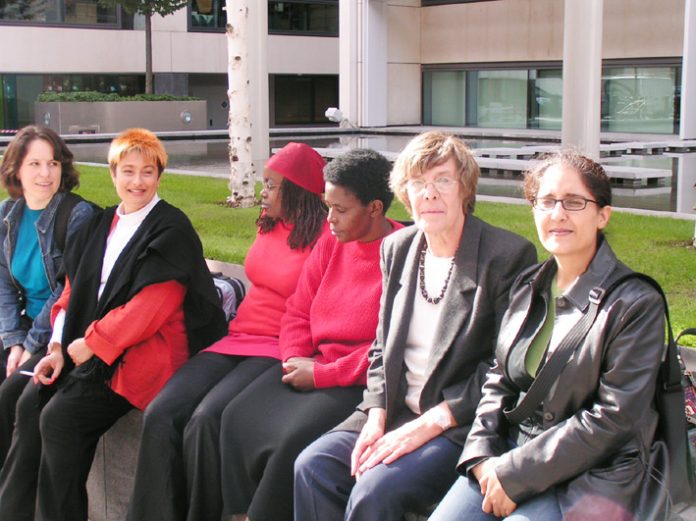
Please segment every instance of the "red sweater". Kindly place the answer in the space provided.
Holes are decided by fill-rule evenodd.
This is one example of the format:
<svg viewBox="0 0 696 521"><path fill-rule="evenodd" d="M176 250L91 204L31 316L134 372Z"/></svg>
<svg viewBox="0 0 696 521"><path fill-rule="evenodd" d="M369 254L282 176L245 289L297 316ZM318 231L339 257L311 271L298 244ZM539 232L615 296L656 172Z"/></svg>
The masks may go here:
<svg viewBox="0 0 696 521"><path fill-rule="evenodd" d="M366 243L359 242L339 243L331 234L321 238L306 263L298 282L296 291L287 303L287 310L281 322L280 347L283 361L293 357L314 357L314 384L318 388L359 385L365 385L368 362L367 351L375 338L382 287L379 253L382 239ZM403 225L390 220L394 231Z"/></svg>
<svg viewBox="0 0 696 521"><path fill-rule="evenodd" d="M205 350L212 352L230 355L255 356L265 356L280 359L280 351L278 345L281 318L285 312L287 300L294 291L303 266L311 251L309 247L302 250L290 249L287 240L292 228L279 222L269 233L258 234L246 257L245 264L245 272L251 284L247 294L240 306L236 317L230 322L229 334ZM324 233L329 228L325 226Z"/></svg>
<svg viewBox="0 0 696 521"><path fill-rule="evenodd" d="M116 370L111 380L111 389L125 398L137 408L144 409L157 394L172 375L188 358L188 340L184 320L183 303L187 288L174 280L147 286L125 304L110 311L101 319L93 322L87 329L84 338L89 348L104 362L111 364L125 351L123 362ZM71 295L70 281L66 279L65 289L52 308L52 324L60 309L66 309Z"/></svg>

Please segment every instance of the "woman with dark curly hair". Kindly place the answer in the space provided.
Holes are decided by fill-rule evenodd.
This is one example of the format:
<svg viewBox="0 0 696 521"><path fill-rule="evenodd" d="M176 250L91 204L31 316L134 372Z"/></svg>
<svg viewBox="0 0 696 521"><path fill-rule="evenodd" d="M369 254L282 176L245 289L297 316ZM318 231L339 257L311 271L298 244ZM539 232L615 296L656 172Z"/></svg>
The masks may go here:
<svg viewBox="0 0 696 521"><path fill-rule="evenodd" d="M30 378L17 370L31 371L44 354L51 334L50 309L63 290L63 249L74 233L93 214L92 205L69 192L79 184L79 175L73 163L73 155L64 142L53 130L42 126L32 125L22 128L10 143L0 167L0 181L10 197L0 204L0 240L2 247L0 258L0 338L6 359L6 367L0 371L0 381L7 377L0 388L0 467L4 461L12 439L16 403Z"/></svg>
<svg viewBox="0 0 696 521"><path fill-rule="evenodd" d="M221 502L219 483L219 431L222 412L227 404L261 374L281 358L278 340L281 318L286 308L286 301L294 291L302 266L325 228L326 208L321 198L323 190L322 168L325 163L319 154L305 143L289 143L268 160L263 173L262 212L258 222L258 234L246 257L245 271L251 285L226 336L189 360L174 376L145 412L143 430L133 493L128 514L129 521L218 520ZM200 476L214 476L208 480Z"/></svg>
<svg viewBox="0 0 696 521"><path fill-rule="evenodd" d="M283 364L277 363L260 376L224 409L220 439L222 477L223 517L247 512L251 520L283 521L292 519L292 471L295 458L309 444L352 412L361 399L366 379L367 351L375 337L382 286L379 253L383 238L403 226L385 216L393 197L389 184L390 162L380 154L372 150L354 149L333 160L324 169L331 235L322 237L303 268L297 289L288 302L287 310L281 322L280 343Z"/></svg>

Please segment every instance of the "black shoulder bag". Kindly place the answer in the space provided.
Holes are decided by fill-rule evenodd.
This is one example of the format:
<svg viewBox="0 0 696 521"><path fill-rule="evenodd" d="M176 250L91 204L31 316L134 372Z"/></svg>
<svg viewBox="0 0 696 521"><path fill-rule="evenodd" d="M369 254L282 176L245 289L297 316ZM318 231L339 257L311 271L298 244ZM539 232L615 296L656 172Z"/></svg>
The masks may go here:
<svg viewBox="0 0 696 521"><path fill-rule="evenodd" d="M637 278L653 286L663 299L667 324L668 341L658 375L655 398L655 404L659 417L655 444L664 444L668 452L668 462L660 462L661 457L652 455L646 477L650 483L644 484L644 489L654 490L656 484L663 489L667 484L672 501L676 502L689 501L693 496L693 476L688 448L687 425L684 410L684 396L682 384L682 375L671 325L667 300L659 284L653 279L645 274L633 272L620 276L609 277L605 288L597 287L590 292L590 303L588 311L560 343L539 372L527 393L516 407L510 410L503 410L508 422L518 424L532 415L547 395L563 368L589 331L593 324L604 300L611 292L628 279ZM640 509L653 519L661 517L657 513L662 502L650 491L651 498L641 496L641 504ZM668 478L666 485L662 476L665 472Z"/></svg>

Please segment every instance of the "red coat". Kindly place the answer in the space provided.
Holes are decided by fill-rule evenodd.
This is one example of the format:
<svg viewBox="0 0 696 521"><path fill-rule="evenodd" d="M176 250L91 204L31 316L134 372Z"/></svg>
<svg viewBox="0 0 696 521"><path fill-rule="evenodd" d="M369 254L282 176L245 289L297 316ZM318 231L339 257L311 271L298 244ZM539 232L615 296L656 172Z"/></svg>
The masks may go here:
<svg viewBox="0 0 696 521"><path fill-rule="evenodd" d="M104 362L111 364L125 351L124 356L110 382L112 390L125 398L137 408L144 409L157 394L172 375L188 359L188 341L184 320L183 303L187 288L175 280L146 286L125 304L110 311L101 319L92 322L86 330L85 341L90 349ZM71 293L70 281L66 279L64 290L52 309L52 323L60 310L67 308Z"/></svg>

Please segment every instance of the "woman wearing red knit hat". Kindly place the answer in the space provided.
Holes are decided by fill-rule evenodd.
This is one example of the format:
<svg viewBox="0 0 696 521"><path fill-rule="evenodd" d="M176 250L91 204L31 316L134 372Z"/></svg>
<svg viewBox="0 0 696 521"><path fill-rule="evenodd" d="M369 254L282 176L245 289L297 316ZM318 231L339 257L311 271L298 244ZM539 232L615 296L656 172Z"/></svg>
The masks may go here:
<svg viewBox="0 0 696 521"><path fill-rule="evenodd" d="M252 284L234 319L230 322L228 335L192 358L177 372L146 410L134 488L127 519L131 521L181 520L188 519L199 521L209 518L221 509L219 478L211 482L209 476L219 476L219 425L223 408L255 378L280 360L279 335L281 318L285 312L286 300L294 292L302 266L319 238L326 229L327 210L321 198L324 187L322 168L326 163L317 152L305 144L290 142L267 161L263 172L262 211L257 223L258 234L246 257L245 273Z"/></svg>

